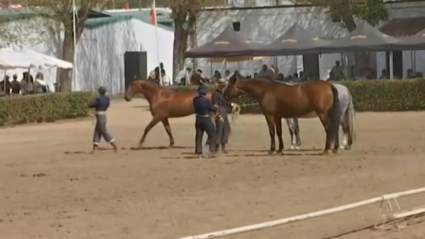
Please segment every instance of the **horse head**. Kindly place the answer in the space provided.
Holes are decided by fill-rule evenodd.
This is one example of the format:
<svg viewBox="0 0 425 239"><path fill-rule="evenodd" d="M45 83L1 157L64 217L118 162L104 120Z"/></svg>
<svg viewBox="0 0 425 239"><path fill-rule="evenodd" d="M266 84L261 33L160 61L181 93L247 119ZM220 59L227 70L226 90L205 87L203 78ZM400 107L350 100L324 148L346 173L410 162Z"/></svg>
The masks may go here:
<svg viewBox="0 0 425 239"><path fill-rule="evenodd" d="M138 94L142 94L146 97L145 98L149 100L150 97L157 92L157 90L161 88L157 83L152 81L152 80L147 79L147 80L140 79L136 79L132 81L128 87L124 97L127 102L132 100L133 97Z"/></svg>
<svg viewBox="0 0 425 239"><path fill-rule="evenodd" d="M130 83L124 96L124 99L128 102L132 100L132 99L136 94L143 93L143 88L140 84L140 80L132 80Z"/></svg>
<svg viewBox="0 0 425 239"><path fill-rule="evenodd" d="M225 96L228 101L229 99L229 101L238 97L243 94L245 94L245 92L239 88L238 87L238 86L243 79L244 79L242 75L241 75L237 72L234 73L229 79L229 83L224 93Z"/></svg>

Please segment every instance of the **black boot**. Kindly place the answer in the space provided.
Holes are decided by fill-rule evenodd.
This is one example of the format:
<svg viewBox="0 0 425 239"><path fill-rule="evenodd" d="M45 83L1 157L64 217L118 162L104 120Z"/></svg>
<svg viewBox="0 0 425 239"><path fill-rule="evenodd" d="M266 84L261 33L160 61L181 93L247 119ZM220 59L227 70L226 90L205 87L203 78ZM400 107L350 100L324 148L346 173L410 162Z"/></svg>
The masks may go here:
<svg viewBox="0 0 425 239"><path fill-rule="evenodd" d="M221 144L221 151L225 154L227 154L228 153L226 149L225 144Z"/></svg>

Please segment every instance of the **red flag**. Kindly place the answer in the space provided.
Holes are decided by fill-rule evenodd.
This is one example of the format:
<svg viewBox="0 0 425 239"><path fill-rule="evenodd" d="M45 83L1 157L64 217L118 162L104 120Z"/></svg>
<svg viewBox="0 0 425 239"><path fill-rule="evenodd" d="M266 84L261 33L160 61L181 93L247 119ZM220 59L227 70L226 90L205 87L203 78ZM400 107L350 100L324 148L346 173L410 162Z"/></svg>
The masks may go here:
<svg viewBox="0 0 425 239"><path fill-rule="evenodd" d="M124 5L124 9L128 10L129 8L129 3L127 1Z"/></svg>
<svg viewBox="0 0 425 239"><path fill-rule="evenodd" d="M153 5L150 12L151 18L151 22L154 26L155 25L157 24L156 13L155 4L153 4Z"/></svg>

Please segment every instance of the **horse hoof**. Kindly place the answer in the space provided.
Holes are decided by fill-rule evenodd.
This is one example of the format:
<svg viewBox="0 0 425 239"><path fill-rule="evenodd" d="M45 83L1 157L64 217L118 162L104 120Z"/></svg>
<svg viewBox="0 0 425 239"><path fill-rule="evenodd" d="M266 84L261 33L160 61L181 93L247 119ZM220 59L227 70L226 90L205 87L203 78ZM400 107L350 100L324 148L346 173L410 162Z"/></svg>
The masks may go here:
<svg viewBox="0 0 425 239"><path fill-rule="evenodd" d="M269 150L268 154L270 155L274 154L274 151L276 150Z"/></svg>
<svg viewBox="0 0 425 239"><path fill-rule="evenodd" d="M347 149L347 146L342 145L341 144L340 149Z"/></svg>
<svg viewBox="0 0 425 239"><path fill-rule="evenodd" d="M329 155L329 151L328 150L324 150L321 154L322 155Z"/></svg>
<svg viewBox="0 0 425 239"><path fill-rule="evenodd" d="M291 145L290 149L293 150L295 149L295 146L293 145Z"/></svg>
<svg viewBox="0 0 425 239"><path fill-rule="evenodd" d="M338 150L336 149L335 148L332 152L332 153L337 155L338 154Z"/></svg>
<svg viewBox="0 0 425 239"><path fill-rule="evenodd" d="M301 147L297 146L296 145L295 150L300 150L300 148Z"/></svg>
<svg viewBox="0 0 425 239"><path fill-rule="evenodd" d="M283 150L280 150L276 152L278 153L276 154L280 155L284 155Z"/></svg>

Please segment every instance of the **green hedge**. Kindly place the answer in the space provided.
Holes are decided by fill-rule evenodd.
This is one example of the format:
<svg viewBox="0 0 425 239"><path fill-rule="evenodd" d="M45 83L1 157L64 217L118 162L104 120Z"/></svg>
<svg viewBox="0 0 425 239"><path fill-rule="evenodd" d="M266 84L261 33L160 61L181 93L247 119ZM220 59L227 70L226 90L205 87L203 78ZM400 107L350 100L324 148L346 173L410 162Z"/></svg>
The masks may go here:
<svg viewBox="0 0 425 239"><path fill-rule="evenodd" d="M57 93L37 95L5 97L0 98L0 125L9 125L29 123L50 122L62 119L67 119L87 116L89 112L88 103L95 99L96 94L91 92L74 92L72 93Z"/></svg>
<svg viewBox="0 0 425 239"><path fill-rule="evenodd" d="M425 110L425 80L421 79L416 80L376 80L354 81L336 82L347 86L351 92L353 96L354 105L357 111L410 111ZM245 96L241 96L236 103L243 105L251 105L256 103L254 100ZM258 107L252 106L242 107L242 112L258 112ZM189 87L176 87L177 90L194 90L193 86ZM210 86L209 87L214 88L214 86Z"/></svg>
<svg viewBox="0 0 425 239"><path fill-rule="evenodd" d="M88 103L95 99L96 94L92 92L76 92L72 93L60 93L26 96L4 97L0 98L0 125L8 125L28 123L46 122L50 122L62 119L67 119L87 116L89 112ZM425 80L418 80L371 81L354 81L340 82L349 88L352 93L355 107L357 111L408 111L425 110ZM245 96L241 96L236 102L242 106L242 113L251 113L259 111L258 106L251 106L257 104L254 100ZM186 87L173 87L177 90L196 90L194 86ZM215 88L211 85L211 89Z"/></svg>

